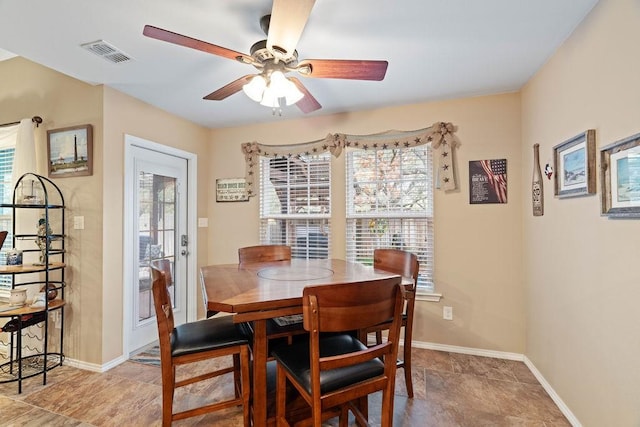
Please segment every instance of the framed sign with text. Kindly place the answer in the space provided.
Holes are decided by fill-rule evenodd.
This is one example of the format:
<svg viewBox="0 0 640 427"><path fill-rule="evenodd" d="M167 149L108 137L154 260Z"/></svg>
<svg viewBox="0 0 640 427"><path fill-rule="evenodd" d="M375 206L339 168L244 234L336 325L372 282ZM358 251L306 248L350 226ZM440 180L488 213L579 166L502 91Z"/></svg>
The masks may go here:
<svg viewBox="0 0 640 427"><path fill-rule="evenodd" d="M493 204L491 203L503 204L507 203L507 159L494 159L492 160L481 160L469 161L469 200L470 204Z"/></svg>
<svg viewBox="0 0 640 427"><path fill-rule="evenodd" d="M228 178L224 179L216 179L216 202L229 202L248 201L249 199L246 189L246 180L243 178Z"/></svg>

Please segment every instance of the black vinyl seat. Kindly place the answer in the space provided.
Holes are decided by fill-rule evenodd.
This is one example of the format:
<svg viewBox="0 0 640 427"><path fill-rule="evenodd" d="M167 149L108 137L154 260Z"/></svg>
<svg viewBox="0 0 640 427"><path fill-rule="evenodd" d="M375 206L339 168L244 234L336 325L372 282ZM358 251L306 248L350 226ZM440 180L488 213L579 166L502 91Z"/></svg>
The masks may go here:
<svg viewBox="0 0 640 427"><path fill-rule="evenodd" d="M248 344L248 340L243 331L234 324L231 316L222 316L218 318L212 318L184 324L177 326L171 334L171 355L175 357L206 351L241 345Z"/></svg>
<svg viewBox="0 0 640 427"><path fill-rule="evenodd" d="M320 372L320 393L325 394L343 388L367 379L384 374L384 363L379 359L375 358L356 365L352 365ZM275 350L276 360L283 364L299 384L305 388L308 393L312 392L311 374L308 361L310 357L309 342L302 340L293 344L286 349ZM353 336L346 334L332 334L321 339L320 358L328 357L366 350L366 346Z"/></svg>

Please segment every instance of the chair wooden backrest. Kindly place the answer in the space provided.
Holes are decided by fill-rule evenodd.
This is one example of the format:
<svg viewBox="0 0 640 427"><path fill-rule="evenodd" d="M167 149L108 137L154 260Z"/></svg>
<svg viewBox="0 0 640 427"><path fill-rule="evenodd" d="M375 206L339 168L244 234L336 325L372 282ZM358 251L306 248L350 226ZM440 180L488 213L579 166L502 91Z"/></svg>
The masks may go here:
<svg viewBox="0 0 640 427"><path fill-rule="evenodd" d="M238 249L239 261L240 265L250 263L285 261L291 260L291 247L284 245L259 245L255 246L245 247Z"/></svg>
<svg viewBox="0 0 640 427"><path fill-rule="evenodd" d="M170 336L175 326L172 306L172 302L168 288L172 283L171 264L169 259L161 259L152 262L150 266L152 281L152 290L157 321L161 353L167 351L166 355L161 355L161 366L168 362L170 366L171 352Z"/></svg>
<svg viewBox="0 0 640 427"><path fill-rule="evenodd" d="M384 358L384 374L350 386L343 392L348 396L343 400L349 400L379 390L385 390L383 400L391 399L385 406L392 410L392 396L395 385L396 362L402 315L403 298L400 278L389 278L380 280L354 283L306 287L303 292L303 306L304 328L310 332L310 366L313 407L323 408L322 400L326 398L321 395L320 378L322 371L358 364L378 358ZM321 332L343 332L364 329L393 318L386 342L355 352L320 358ZM336 395L326 399L337 399ZM336 394L335 390L329 396Z"/></svg>
<svg viewBox="0 0 640 427"><path fill-rule="evenodd" d="M404 369L405 381L408 397L413 398L413 385L411 367L411 353L413 320L415 308L415 296L419 270L419 261L415 254L405 251L394 249L376 249L374 252L374 268L392 272L403 276L412 278L412 282L410 287L405 287L404 298L406 302L404 312L402 324L404 327L403 354L403 358L399 361L397 366ZM387 329L389 322L384 322L376 327L368 330L367 332L375 332L376 336L376 343L382 342L382 331Z"/></svg>
<svg viewBox="0 0 640 427"><path fill-rule="evenodd" d="M383 270L409 277L413 279L413 284L410 291L414 291L417 283L419 270L419 262L417 256L410 252L394 249L374 249L374 268Z"/></svg>

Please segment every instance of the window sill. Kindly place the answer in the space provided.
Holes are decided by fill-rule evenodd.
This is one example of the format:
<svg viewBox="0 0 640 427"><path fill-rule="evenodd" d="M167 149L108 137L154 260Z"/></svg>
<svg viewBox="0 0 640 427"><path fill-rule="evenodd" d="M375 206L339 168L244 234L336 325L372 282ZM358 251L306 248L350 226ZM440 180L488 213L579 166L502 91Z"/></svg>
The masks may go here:
<svg viewBox="0 0 640 427"><path fill-rule="evenodd" d="M420 301L439 302L442 298L442 294L434 293L427 292L418 290L416 294L416 300Z"/></svg>

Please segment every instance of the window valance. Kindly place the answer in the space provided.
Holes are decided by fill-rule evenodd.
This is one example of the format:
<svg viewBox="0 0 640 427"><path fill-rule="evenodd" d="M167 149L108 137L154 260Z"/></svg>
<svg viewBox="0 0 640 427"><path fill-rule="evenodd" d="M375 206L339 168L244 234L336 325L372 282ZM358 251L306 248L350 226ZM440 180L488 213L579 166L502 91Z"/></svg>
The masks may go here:
<svg viewBox="0 0 640 427"><path fill-rule="evenodd" d="M438 122L428 128L411 131L400 131L392 130L376 134L364 135L353 135L338 133L327 135L324 139L305 143L284 145L266 145L255 142L243 143L241 147L246 163L245 175L247 192L249 197L256 195L254 188L259 169L259 157L294 157L314 155L328 151L337 158L345 148L368 149L384 149L398 147L411 147L430 143L437 156L436 165L438 173L437 180L439 188L446 191L456 189L453 150L461 144L455 134L457 127L450 123Z"/></svg>

